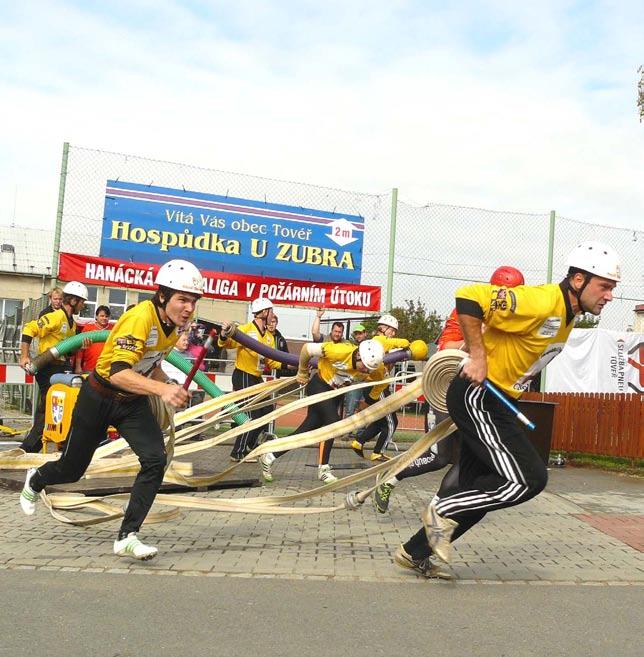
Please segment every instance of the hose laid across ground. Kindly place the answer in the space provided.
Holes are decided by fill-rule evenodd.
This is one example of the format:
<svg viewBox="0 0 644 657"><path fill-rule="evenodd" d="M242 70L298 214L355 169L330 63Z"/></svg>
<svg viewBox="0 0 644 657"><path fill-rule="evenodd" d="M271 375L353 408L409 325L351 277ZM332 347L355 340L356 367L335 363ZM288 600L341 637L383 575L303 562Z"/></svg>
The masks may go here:
<svg viewBox="0 0 644 657"><path fill-rule="evenodd" d="M78 351L81 347L84 340L89 339L92 343L105 342L108 338L110 331L106 330L98 330L77 334L65 339L33 359L29 368L30 372L34 374L48 364L61 357ZM212 397L221 397L224 393L201 371L197 371L194 377L194 382ZM167 361L185 374L189 374L192 368L192 363L175 351L171 351L166 357ZM232 417L237 424L242 424L248 420L248 416L239 412Z"/></svg>
<svg viewBox="0 0 644 657"><path fill-rule="evenodd" d="M409 450L389 461L315 489L291 495L236 499L211 499L161 494L157 496L157 503L196 509L252 513L316 513L336 511L351 505L318 508L282 507L286 503L304 499L349 486L380 473L388 478L399 472L437 441L453 431L452 423L446 420L414 444ZM446 350L433 356L425 367L422 381L417 381L386 398L350 417L316 430L271 441L257 447L247 458L251 458L270 451L278 451L310 445L344 434L368 424L418 397L422 389L429 401L440 409L441 398L444 407L444 397L448 383L456 372L464 354L457 350ZM42 494L53 515L63 522L83 525L92 524L122 517L122 511L105 501L113 496L90 498L78 495L58 494L49 496ZM297 407L306 406L337 395L346 393L346 389L338 389L297 401L273 412L276 417ZM96 518L78 520L66 518L56 509L75 509L88 508L106 515ZM204 485L204 481L211 481L221 478L238 466L235 464L222 473L208 478L177 475L177 479L188 485ZM240 427L234 428L220 436L203 442L214 444L236 432L250 429L255 422L263 424L270 420L270 414ZM184 447L184 453L197 450L195 444L177 447L176 454ZM361 501L372 491L373 487L355 496ZM284 385L292 383L286 379L268 383ZM228 403L228 399L210 400L210 402ZM354 387L366 387L374 383L365 383ZM136 462L136 457L125 457L126 462L129 458ZM257 392L267 384L259 384ZM157 516L152 515L150 521L156 520ZM452 374L445 375L446 370Z"/></svg>

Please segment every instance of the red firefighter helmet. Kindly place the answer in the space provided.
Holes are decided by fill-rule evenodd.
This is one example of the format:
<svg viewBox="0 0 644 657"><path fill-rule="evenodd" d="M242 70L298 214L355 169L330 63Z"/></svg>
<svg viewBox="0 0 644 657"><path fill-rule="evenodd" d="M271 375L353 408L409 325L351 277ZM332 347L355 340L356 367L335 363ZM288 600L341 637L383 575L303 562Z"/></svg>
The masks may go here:
<svg viewBox="0 0 644 657"><path fill-rule="evenodd" d="M513 287L525 284L523 274L516 268L509 266L501 266L494 271L490 279L490 284L500 286Z"/></svg>

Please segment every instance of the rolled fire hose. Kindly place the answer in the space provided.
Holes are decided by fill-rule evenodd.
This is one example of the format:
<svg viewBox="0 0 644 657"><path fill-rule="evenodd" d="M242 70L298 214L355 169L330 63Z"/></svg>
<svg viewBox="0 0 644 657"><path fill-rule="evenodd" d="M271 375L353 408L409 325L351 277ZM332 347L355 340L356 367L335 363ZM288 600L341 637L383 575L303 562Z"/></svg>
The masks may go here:
<svg viewBox="0 0 644 657"><path fill-rule="evenodd" d="M447 412L447 405L445 400L447 389L451 381L458 373L462 367L465 360L469 357L467 353L457 349L446 349L436 353L433 358L442 365L438 367L426 367L423 374L423 388L427 399L432 407L442 412ZM502 403L530 430L534 430L537 426L519 410L496 386L486 379L483 383L484 387Z"/></svg>
<svg viewBox="0 0 644 657"><path fill-rule="evenodd" d="M29 367L30 372L34 374L45 366L61 357L75 352L81 348L83 340L87 338L92 342L105 342L111 332L107 330L101 330L77 334L65 339L33 359ZM224 394L202 371L198 370L194 376L194 382L212 397L218 397ZM185 374L189 376L193 364L175 351L171 351L166 357L167 361ZM232 418L237 424L241 424L249 420L245 413L236 413Z"/></svg>

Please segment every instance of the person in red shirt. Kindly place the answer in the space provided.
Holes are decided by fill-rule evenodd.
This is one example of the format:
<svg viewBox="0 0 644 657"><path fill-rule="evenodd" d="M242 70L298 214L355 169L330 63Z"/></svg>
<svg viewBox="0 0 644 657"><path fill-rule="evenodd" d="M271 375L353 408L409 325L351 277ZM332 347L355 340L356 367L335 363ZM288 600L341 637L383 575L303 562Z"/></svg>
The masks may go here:
<svg viewBox="0 0 644 657"><path fill-rule="evenodd" d="M78 351L76 355L75 366L75 372L79 374L83 372L89 372L93 371L104 346L104 342L94 342L87 347ZM95 315L95 321L84 325L82 333L86 332L102 330L109 330L111 312L108 306L102 305L97 308Z"/></svg>

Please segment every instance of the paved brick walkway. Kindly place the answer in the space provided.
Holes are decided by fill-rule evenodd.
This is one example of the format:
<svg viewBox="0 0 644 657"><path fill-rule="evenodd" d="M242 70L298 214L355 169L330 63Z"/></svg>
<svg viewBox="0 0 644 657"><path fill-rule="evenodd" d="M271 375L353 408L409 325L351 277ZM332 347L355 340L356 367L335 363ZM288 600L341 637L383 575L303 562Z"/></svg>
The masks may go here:
<svg viewBox="0 0 644 657"><path fill-rule="evenodd" d="M40 505L35 516L29 519L20 513L17 493L0 487L0 569L30 569L140 574L335 579L400 582L425 582L393 565L392 551L420 527L419 512L440 481L442 472L403 482L395 491L388 515L378 515L369 503L355 512L300 516L266 516L188 511L173 521L144 527L143 538L160 547L159 557L147 563L131 562L111 555L116 523L80 528L59 524ZM455 544L455 555L451 570L458 585L476 582L497 583L522 581L536 585L552 583L580 585L631 585L644 583L644 557L642 552L644 524L643 482L614 476L614 493L593 494L593 477L608 475L587 470L582 491L571 484L574 469L552 470L550 484L544 493L524 505L493 513ZM278 479L272 486L198 493L210 497L244 497L300 491L316 485L314 462L317 450L303 449L283 457L274 468ZM194 463L217 469L227 462L229 448L221 447L204 456L195 455ZM331 462L356 466L360 461L349 449L334 449ZM341 503L345 494L335 492L308 504L325 506ZM238 476L251 477L258 473L257 464L242 465ZM610 510L604 514L597 511L599 496ZM341 477L352 470L337 470ZM627 495L619 492L626 485Z"/></svg>

